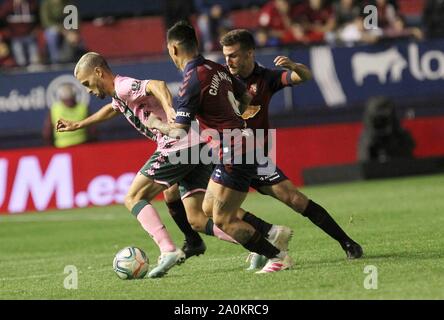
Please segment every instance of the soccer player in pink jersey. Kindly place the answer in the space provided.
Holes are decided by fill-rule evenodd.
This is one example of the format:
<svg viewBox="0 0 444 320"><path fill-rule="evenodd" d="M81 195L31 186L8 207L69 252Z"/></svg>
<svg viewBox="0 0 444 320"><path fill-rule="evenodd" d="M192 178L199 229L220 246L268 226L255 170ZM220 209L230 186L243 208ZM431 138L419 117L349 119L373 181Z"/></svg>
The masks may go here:
<svg viewBox="0 0 444 320"><path fill-rule="evenodd" d="M147 120L151 113L166 121L174 121L175 114L172 104L172 96L163 81L149 80L143 81L113 74L105 59L97 53L90 52L84 55L77 64L74 73L76 77L88 90L92 94L103 100L106 96L112 96L112 103L106 105L94 114L80 122L72 122L60 118L57 124L57 130L61 132L75 130L110 119L122 113L137 130L148 138L157 142L160 149L173 139L164 139L161 133L148 129L143 123ZM159 277L164 275L171 267L184 261L185 257L184 252L176 247L161 220L157 211L148 201L144 200L144 188L147 179L143 174L139 173L134 180L125 199L125 205L137 218L141 225L155 241L161 251L158 266L149 273L148 277ZM158 187L159 192L166 187L159 182ZM158 152L155 160L160 160L162 154Z"/></svg>

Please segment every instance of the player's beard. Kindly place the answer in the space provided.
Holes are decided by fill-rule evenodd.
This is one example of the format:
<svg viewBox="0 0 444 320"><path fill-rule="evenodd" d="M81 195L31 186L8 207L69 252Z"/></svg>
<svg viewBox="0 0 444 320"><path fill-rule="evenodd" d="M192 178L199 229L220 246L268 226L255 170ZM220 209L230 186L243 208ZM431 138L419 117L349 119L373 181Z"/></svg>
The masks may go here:
<svg viewBox="0 0 444 320"><path fill-rule="evenodd" d="M97 86L98 94L98 98L102 100L105 99L106 95L105 91L103 87L103 85L99 84Z"/></svg>

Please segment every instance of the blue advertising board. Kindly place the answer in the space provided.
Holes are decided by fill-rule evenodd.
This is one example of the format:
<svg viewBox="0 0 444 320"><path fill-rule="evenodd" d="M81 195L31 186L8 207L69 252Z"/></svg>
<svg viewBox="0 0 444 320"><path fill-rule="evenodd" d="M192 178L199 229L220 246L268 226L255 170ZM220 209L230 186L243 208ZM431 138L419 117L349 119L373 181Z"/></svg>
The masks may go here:
<svg viewBox="0 0 444 320"><path fill-rule="evenodd" d="M422 42L399 42L382 45L332 48L328 46L321 46L291 50L281 50L273 49L257 52L257 61L267 67L273 67L273 60L278 55L289 55L293 60L308 65L313 73L313 80L293 88L287 88L273 97L270 107L270 115L297 110L311 110L345 108L364 103L371 96L384 95L400 99L411 99L421 97L444 99L444 40L431 40ZM88 94L72 75L73 64L62 70L30 73L0 74L0 135L16 131L40 132L49 107L56 98L57 88L60 84L68 82L76 85L78 98L88 103L93 113L110 100L102 101ZM111 65L115 73L141 79L160 79L166 81L173 95L177 94L181 80L181 74L167 57L154 61ZM206 57L222 63L224 59L220 53Z"/></svg>

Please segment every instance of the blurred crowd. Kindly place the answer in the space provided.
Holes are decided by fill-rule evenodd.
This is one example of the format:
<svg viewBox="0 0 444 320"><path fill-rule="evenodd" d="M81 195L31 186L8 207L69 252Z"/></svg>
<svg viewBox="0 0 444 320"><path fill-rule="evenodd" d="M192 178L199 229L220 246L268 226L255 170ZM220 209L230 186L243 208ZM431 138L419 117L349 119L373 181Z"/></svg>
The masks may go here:
<svg viewBox="0 0 444 320"><path fill-rule="evenodd" d="M67 15L63 11L65 7L70 4L70 1L64 0L3 0L0 4L0 66L12 67L17 66L22 67L26 66L31 67L38 66L44 64L53 64L74 62L86 51L81 40L80 35L78 30L64 28L63 23L64 19Z"/></svg>
<svg viewBox="0 0 444 320"><path fill-rule="evenodd" d="M317 43L326 43L330 45L342 45L369 44L393 38L412 38L417 40L433 37L444 37L444 0L410 0L422 2L418 21L412 23L401 14L398 0L269 0L261 1L255 12L253 25L258 47L268 47L290 45L309 45ZM0 66L30 66L74 62L86 51L78 30L68 30L63 27L63 20L66 16L62 9L71 2L67 0L0 0ZM163 14L166 28L181 18L189 19L196 26L200 36L200 42L204 51L208 52L220 50L218 39L226 32L236 26L231 19L233 1L213 0L163 0L164 10ZM363 10L368 4L377 7L377 25L366 25L368 13ZM251 1L251 8L258 5L258 1Z"/></svg>

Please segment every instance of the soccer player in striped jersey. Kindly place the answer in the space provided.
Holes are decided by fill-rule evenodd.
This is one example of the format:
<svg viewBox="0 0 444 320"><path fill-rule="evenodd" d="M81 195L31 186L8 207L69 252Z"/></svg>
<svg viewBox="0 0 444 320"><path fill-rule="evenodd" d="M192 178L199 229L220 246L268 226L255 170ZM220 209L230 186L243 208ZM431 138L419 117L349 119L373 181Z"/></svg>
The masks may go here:
<svg viewBox="0 0 444 320"><path fill-rule="evenodd" d="M247 194L251 179L257 173L257 163L245 163L246 155L245 143L242 138L237 145L226 146L222 143L224 130L230 129L247 134L240 130L245 128L245 121L239 116L246 110L254 112L255 108L250 105L251 97L242 83L234 77L221 65L206 59L199 54L197 39L193 27L185 22L178 22L167 31L167 45L170 56L175 64L183 73L183 82L180 90L175 123L169 125L159 124L154 127L171 136L177 136L176 132L180 130L189 130L192 120L197 119L202 129L214 129L219 137L218 147L220 160L224 160L224 154L230 151L239 152L238 156L242 157L242 163L230 162L216 164L205 194L203 206L206 215L212 217L216 225L247 249L267 257L268 262L259 273L275 272L292 268L293 262L285 248L274 246L266 239L267 235L260 232L254 225L259 219L250 224L238 218L238 211Z"/></svg>
<svg viewBox="0 0 444 320"><path fill-rule="evenodd" d="M219 41L222 46L227 68L231 74L244 83L253 97L251 104L261 106L260 110L255 114L244 113L242 118L246 119L248 129L269 129L268 109L270 101L273 95L284 87L298 85L312 78L311 73L305 65L295 62L284 56L279 56L274 59L275 65L284 69L269 69L258 64L255 60L255 43L253 35L248 30L239 29L228 32ZM337 240L349 259L361 258L363 252L361 246L351 239L341 228L324 208L299 191L277 166L275 172L266 176L258 176L252 179L251 186L263 194L269 195L284 203L297 212L306 217L331 237ZM260 257L253 255L251 261L251 268L262 266ZM257 218L246 212L243 218L247 222ZM270 226L263 230L264 234Z"/></svg>

